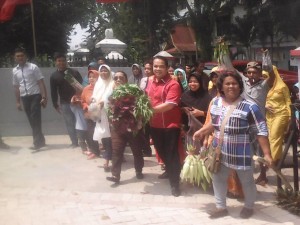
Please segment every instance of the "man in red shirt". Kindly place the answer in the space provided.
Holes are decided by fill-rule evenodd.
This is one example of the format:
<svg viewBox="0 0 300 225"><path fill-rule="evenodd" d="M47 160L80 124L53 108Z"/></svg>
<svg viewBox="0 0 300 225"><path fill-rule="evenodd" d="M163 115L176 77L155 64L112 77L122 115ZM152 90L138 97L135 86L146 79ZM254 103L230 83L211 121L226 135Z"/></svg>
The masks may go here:
<svg viewBox="0 0 300 225"><path fill-rule="evenodd" d="M171 78L167 71L168 67L168 62L164 57L158 56L153 59L153 66L154 78L150 80L147 86L146 91L150 99L154 114L150 122L150 130L154 145L160 157L165 164L171 187L172 195L177 196L181 195L179 187L181 165L178 150L178 142L180 134L181 112L178 105L180 100L181 90L179 83Z"/></svg>

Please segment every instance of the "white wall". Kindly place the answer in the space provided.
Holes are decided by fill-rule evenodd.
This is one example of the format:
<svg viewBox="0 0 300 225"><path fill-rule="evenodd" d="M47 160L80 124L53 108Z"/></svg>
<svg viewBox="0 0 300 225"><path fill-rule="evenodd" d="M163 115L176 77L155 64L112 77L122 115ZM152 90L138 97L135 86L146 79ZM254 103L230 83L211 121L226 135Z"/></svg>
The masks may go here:
<svg viewBox="0 0 300 225"><path fill-rule="evenodd" d="M3 136L20 136L31 135L31 129L28 121L26 116L24 112L19 112L16 108L16 103L12 83L12 68L0 68L0 107L1 105L0 114L0 131ZM42 124L44 135L67 134L66 130L62 116L56 112L52 105L50 93L50 77L51 73L55 71L54 67L50 68L41 68L42 73L45 77L45 82L48 94L49 99L47 108L42 110ZM131 68L121 68L115 67L111 69L114 71L123 70L131 77ZM80 72L82 76L86 75L87 70L86 66L81 68L75 68Z"/></svg>

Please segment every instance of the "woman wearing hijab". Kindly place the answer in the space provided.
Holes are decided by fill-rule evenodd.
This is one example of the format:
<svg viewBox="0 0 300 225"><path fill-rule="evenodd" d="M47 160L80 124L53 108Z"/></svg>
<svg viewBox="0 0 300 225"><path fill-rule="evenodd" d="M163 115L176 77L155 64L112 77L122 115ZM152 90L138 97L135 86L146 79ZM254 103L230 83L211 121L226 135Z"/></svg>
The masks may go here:
<svg viewBox="0 0 300 225"><path fill-rule="evenodd" d="M112 78L112 74L111 70L109 66L104 64L99 67L100 76L97 81L94 88L92 97L92 101L99 109L98 113L100 118L96 121L96 125L94 133L93 139L96 140L104 146L105 152L103 156L105 160L104 167L105 172L109 172L109 160L111 160L112 156L111 136L108 118L106 111L108 100L108 98L112 93L114 83Z"/></svg>
<svg viewBox="0 0 300 225"><path fill-rule="evenodd" d="M187 80L185 71L182 69L179 68L174 71L174 75L177 77L180 82L182 86L183 90L184 91L188 90L189 86Z"/></svg>
<svg viewBox="0 0 300 225"><path fill-rule="evenodd" d="M88 159L93 159L99 157L100 154L98 142L94 140L93 141L93 136L95 128L96 123L90 118L88 111L88 107L90 104L92 99L91 99L95 85L99 77L99 72L96 70L89 70L88 75L89 85L86 86L83 90L81 96L81 104L84 111L87 125L87 139L88 143L89 151L84 154L88 154Z"/></svg>
<svg viewBox="0 0 300 225"><path fill-rule="evenodd" d="M143 75L141 67L137 64L133 64L132 67L131 66L133 76L130 77L128 83L132 84L136 84L136 85L140 86L141 80L143 77Z"/></svg>
<svg viewBox="0 0 300 225"><path fill-rule="evenodd" d="M291 117L291 111L290 107L291 103L289 90L285 83L282 80L275 66L273 66L273 70L275 75L275 79L274 83L272 87L269 91L267 97L266 104L265 109L266 107L266 119L268 128L270 145L271 149L271 153L275 164L278 163L282 156L282 147L286 133L288 129L289 122ZM262 181L268 182L265 171L262 171L257 179L257 182Z"/></svg>
<svg viewBox="0 0 300 225"><path fill-rule="evenodd" d="M202 85L201 77L199 75L195 74L191 74L189 78L188 83L189 90L183 93L181 97L181 105L186 109L203 124L204 124L208 108L209 105L211 100L211 96L209 95L208 91L203 88Z"/></svg>

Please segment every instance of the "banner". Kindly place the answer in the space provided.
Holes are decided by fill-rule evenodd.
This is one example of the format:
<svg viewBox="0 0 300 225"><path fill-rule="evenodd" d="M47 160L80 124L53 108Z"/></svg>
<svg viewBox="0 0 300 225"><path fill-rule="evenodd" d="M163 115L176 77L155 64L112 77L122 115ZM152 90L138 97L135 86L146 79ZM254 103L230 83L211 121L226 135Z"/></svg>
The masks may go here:
<svg viewBox="0 0 300 225"><path fill-rule="evenodd" d="M31 2L31 0L0 0L0 8L1 6L0 15L0 22L3 22L11 20L14 14L15 8L17 5L30 4Z"/></svg>

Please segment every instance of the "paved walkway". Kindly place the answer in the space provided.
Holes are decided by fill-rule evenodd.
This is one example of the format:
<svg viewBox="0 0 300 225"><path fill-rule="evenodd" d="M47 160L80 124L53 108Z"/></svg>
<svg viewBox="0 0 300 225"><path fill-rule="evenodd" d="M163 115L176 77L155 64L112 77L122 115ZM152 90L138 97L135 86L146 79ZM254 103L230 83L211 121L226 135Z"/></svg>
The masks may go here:
<svg viewBox="0 0 300 225"><path fill-rule="evenodd" d="M132 165L132 157L129 151L126 152L126 159L121 176L121 184L117 187L113 188L105 178L108 174L104 172L102 167L103 159L87 160L81 153L80 149L71 149L67 147L69 143L68 136L46 136L47 146L41 151L35 152L28 149L32 142L31 137L10 137L4 138L5 142L11 146L11 150L0 150L0 225L82 225L117 224L135 225L144 224L168 224L173 225L180 224L184 225L199 224L262 224L300 224L300 218L289 213L275 206L275 175L269 172L269 185L265 187L258 187L258 200L255 207L255 213L252 218L245 220L239 218L239 213L243 205L241 201L228 199L229 216L214 220L209 219L206 210L214 207L214 199L211 191L205 192L198 188L182 183L182 196L177 198L170 195L170 188L167 180L160 180L156 177L161 173L160 166L158 166L154 157L145 158L144 180L137 180Z"/></svg>

